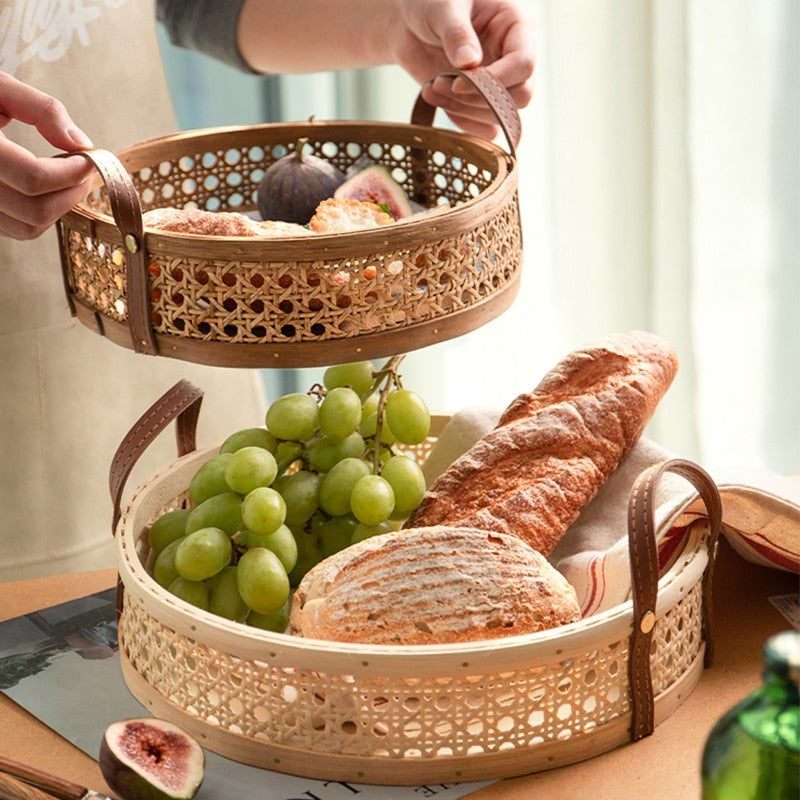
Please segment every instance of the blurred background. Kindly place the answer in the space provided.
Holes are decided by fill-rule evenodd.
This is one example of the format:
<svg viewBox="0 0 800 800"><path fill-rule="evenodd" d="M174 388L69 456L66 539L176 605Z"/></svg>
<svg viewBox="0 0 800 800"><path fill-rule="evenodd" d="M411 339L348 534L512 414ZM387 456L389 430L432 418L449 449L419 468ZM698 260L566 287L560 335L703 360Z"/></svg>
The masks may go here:
<svg viewBox="0 0 800 800"><path fill-rule="evenodd" d="M612 332L636 328L653 331L672 342L680 354L681 370L646 434L675 453L703 464L763 468L800 475L800 1L784 0L523 0L537 23L536 97L522 115L523 136L518 151L525 262L521 291L513 307L494 322L462 338L408 354L402 371L406 385L421 392L434 411L451 412L467 406L502 408L518 393L531 390L551 367L570 350ZM242 74L199 55L175 49L162 37L164 59L181 128L308 119L367 119L408 122L418 86L399 68L385 67L356 72L264 77ZM323 374L318 369L262 371L269 396L306 389ZM449 125L442 113L434 124Z"/></svg>

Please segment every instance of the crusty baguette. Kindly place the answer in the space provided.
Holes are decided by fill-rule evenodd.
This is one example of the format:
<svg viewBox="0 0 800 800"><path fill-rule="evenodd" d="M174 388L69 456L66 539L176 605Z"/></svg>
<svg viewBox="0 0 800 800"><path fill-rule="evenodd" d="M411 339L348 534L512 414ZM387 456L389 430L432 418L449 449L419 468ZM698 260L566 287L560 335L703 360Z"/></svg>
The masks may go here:
<svg viewBox="0 0 800 800"><path fill-rule="evenodd" d="M575 589L542 556L515 537L469 529L438 527L378 535L351 546L320 562L306 574L295 593L290 618L290 633L304 637L352 643L419 645L442 644L490 639L536 632L579 620L580 614Z"/></svg>
<svg viewBox="0 0 800 800"><path fill-rule="evenodd" d="M535 391L517 397L502 414L497 426L458 459L435 481L405 525L410 528L437 525L472 527L516 535L546 557L640 436L677 372L678 359L671 345L653 334L634 331L614 335L570 354L543 378Z"/></svg>

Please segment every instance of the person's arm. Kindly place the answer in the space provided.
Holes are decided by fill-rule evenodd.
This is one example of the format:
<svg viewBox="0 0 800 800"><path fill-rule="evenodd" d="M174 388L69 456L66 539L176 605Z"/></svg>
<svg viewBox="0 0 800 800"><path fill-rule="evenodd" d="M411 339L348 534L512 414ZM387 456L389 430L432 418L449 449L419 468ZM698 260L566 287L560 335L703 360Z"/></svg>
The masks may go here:
<svg viewBox="0 0 800 800"><path fill-rule="evenodd" d="M0 132L0 235L18 239L33 239L40 235L87 194L93 167L83 158L38 158ZM35 126L44 139L58 149L70 152L91 147L91 141L75 124L60 101L0 71L0 129L13 119Z"/></svg>
<svg viewBox="0 0 800 800"><path fill-rule="evenodd" d="M492 138L497 130L491 111L467 82L434 77L448 70L484 66L507 88L520 108L531 100L534 51L532 24L516 0L324 0L243 0L238 22L238 50L245 63L258 72L302 72L359 68L394 63L399 64L424 87L422 92L429 102L443 107L456 124L468 131Z"/></svg>
<svg viewBox="0 0 800 800"><path fill-rule="evenodd" d="M485 66L509 91L520 108L531 101L534 60L533 26L517 0L323 0L231 0L222 4L216 0L158 0L158 17L175 45L199 51L238 68L261 73L300 73L361 68L387 64L399 64L422 85L426 100L445 109L455 123L467 131L492 138L498 130L491 112L468 82L435 77L448 70Z"/></svg>

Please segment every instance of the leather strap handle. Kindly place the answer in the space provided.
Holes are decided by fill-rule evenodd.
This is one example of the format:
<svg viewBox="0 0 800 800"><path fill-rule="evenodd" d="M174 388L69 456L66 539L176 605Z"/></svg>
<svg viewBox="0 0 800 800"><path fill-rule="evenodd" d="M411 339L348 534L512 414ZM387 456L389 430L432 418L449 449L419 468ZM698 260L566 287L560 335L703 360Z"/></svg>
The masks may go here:
<svg viewBox="0 0 800 800"><path fill-rule="evenodd" d="M109 487L113 504L112 527L112 537L115 533L121 516L122 495L128 478L137 461L154 439L174 420L176 424L176 439L178 455L182 456L196 449L196 427L203 395L203 391L183 378L161 396L133 425L120 444L112 459L109 475ZM122 581L118 576L116 591L116 613L119 620L122 613L124 589Z"/></svg>
<svg viewBox="0 0 800 800"><path fill-rule="evenodd" d="M703 578L703 635L706 643L705 666L710 665L712 649L711 582L717 544L721 526L722 509L720 496L714 481L702 468L690 461L682 459L673 459L652 466L643 472L634 484L628 503L628 521L633 603L633 619L628 667L632 709L631 740L635 741L652 733L654 729L654 700L650 662L650 654L653 630L655 625L659 575L655 512L655 493L658 482L666 472L673 472L684 478L694 486L705 506L708 515L707 532L708 561Z"/></svg>
<svg viewBox="0 0 800 800"><path fill-rule="evenodd" d="M440 73L443 77L465 78L483 97L496 117L508 143L511 155L515 155L521 136L521 122L516 104L504 85L499 81L485 68L480 67L470 70L457 70ZM437 107L427 102L420 94L417 98L412 112L411 121L414 124L432 126Z"/></svg>
<svg viewBox="0 0 800 800"><path fill-rule="evenodd" d="M203 395L203 391L183 378L165 393L137 420L121 442L112 459L109 475L109 487L113 504L112 531L114 536L121 514L122 496L126 482L137 461L154 439L174 420L176 424L176 438L178 455L182 456L196 449L196 428Z"/></svg>
<svg viewBox="0 0 800 800"><path fill-rule="evenodd" d="M158 349L150 319L149 285L144 240L144 229L140 199L130 176L117 157L108 150L95 149L70 153L63 156L79 155L91 161L101 175L106 189L113 218L121 235L126 255L126 294L128 322L134 352L157 356Z"/></svg>

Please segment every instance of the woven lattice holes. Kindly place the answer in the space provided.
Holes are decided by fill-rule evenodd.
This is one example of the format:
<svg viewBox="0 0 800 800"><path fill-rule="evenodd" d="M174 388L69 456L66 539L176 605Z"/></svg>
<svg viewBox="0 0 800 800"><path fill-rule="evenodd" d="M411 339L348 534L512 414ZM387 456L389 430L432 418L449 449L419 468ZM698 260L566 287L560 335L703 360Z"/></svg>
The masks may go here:
<svg viewBox="0 0 800 800"><path fill-rule="evenodd" d="M138 603L126 603L121 639L128 659L153 689L189 714L236 734L315 753L346 754L370 758L442 758L474 755L565 741L591 735L597 728L630 712L627 682L627 639L615 641L576 657L537 664L526 669L451 676L363 677L319 671L310 672L237 657L181 636L151 619ZM686 670L700 650L694 621L699 613L698 586L657 623L653 661L655 693L666 691ZM675 630L692 631L689 636L674 636Z"/></svg>
<svg viewBox="0 0 800 800"><path fill-rule="evenodd" d="M271 163L293 150L300 135L308 136L307 152L326 159L346 173L368 163L382 164L426 215L376 229L334 235L278 238L179 236L152 230L146 232L147 317L156 336L179 340L180 357L205 361L200 346L211 343L217 348L209 363L223 363L218 346L235 345L239 350L227 360L233 366L242 356L241 346L269 344L273 348L330 342L403 332L409 327L431 325L458 317L457 327L426 328L424 340L411 338L385 353L400 352L473 329L504 309L515 295L522 263L521 228L513 158L491 144L434 129L423 139L414 126L320 123L303 126L259 126L177 135L136 145L118 154L144 212L163 206L256 214L258 184ZM114 227L103 222L113 213L106 188L100 187L61 221L61 243L66 280L76 303L123 325L128 317L126 250Z"/></svg>
<svg viewBox="0 0 800 800"><path fill-rule="evenodd" d="M216 451L212 449L186 455L154 476L133 497L118 530L120 574L125 588L120 625L121 662L130 690L153 712L187 726L213 751L257 765L326 779L369 779L379 783L406 783L409 779L462 780L511 775L574 762L629 740L632 705L629 669L632 610L630 602L558 630L462 646L424 647L352 646L312 641L250 628L188 606L155 583L146 568L151 557L147 541L148 524L168 508L182 504L190 475ZM703 574L707 560L705 527L691 527L682 550L660 580L649 667L657 709L671 710L699 679L703 660ZM432 439L413 449L419 460L426 458ZM434 417L433 438L447 419ZM414 760L413 776L402 766Z"/></svg>

